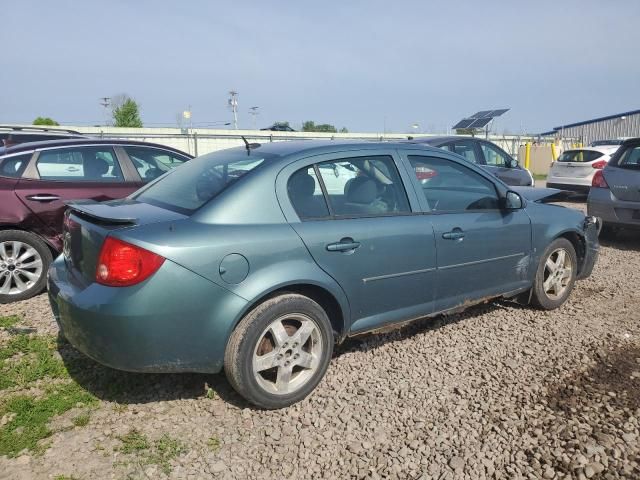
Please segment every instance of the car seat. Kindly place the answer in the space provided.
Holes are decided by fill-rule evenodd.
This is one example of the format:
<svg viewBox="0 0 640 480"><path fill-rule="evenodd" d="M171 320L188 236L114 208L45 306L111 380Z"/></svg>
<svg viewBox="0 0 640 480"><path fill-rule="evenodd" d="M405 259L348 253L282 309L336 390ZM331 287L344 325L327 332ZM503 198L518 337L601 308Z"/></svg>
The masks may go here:
<svg viewBox="0 0 640 480"><path fill-rule="evenodd" d="M96 153L95 155L89 154L83 154L83 170L85 179L94 180L102 179L104 175L108 172L109 168L108 162L103 159L99 158Z"/></svg>
<svg viewBox="0 0 640 480"><path fill-rule="evenodd" d="M328 212L322 198L314 196L316 183L313 177L304 171L301 171L292 176L288 184L288 190L290 198L297 212L300 216L309 218L326 216Z"/></svg>

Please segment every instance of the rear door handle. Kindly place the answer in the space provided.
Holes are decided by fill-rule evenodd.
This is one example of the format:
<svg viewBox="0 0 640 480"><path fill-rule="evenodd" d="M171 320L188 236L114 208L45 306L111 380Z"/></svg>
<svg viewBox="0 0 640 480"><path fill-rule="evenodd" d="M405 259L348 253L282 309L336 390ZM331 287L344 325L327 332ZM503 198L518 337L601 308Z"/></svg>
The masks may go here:
<svg viewBox="0 0 640 480"><path fill-rule="evenodd" d="M34 195L30 195L26 197L29 201L30 200L41 202L49 202L57 200L61 199L60 198L60 197L56 195L46 194L36 194Z"/></svg>
<svg viewBox="0 0 640 480"><path fill-rule="evenodd" d="M442 234L442 238L444 239L453 240L460 240L464 238L465 236L464 232L460 229L456 228L449 232L447 232Z"/></svg>
<svg viewBox="0 0 640 480"><path fill-rule="evenodd" d="M358 249L356 248L360 247L360 242L355 241L351 238L342 238L339 242L331 243L326 246L327 251L333 252L338 251L343 252Z"/></svg>

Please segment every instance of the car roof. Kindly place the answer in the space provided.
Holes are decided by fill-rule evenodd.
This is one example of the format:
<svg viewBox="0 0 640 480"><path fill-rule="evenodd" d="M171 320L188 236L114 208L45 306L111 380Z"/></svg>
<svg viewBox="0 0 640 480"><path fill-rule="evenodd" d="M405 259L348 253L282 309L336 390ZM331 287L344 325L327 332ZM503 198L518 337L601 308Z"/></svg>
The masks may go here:
<svg viewBox="0 0 640 480"><path fill-rule="evenodd" d="M6 155L32 151L40 149L69 146L70 147L88 145L121 145L150 146L172 151L193 158L193 156L187 153L172 147L154 143L139 141L119 139L113 139L90 137L84 138L68 138L56 140L49 140L43 141L22 143L1 149L0 150L0 155Z"/></svg>
<svg viewBox="0 0 640 480"><path fill-rule="evenodd" d="M459 136L438 136L436 137L428 137L410 138L409 141L411 143L423 144L436 145L440 145L446 143L450 141L461 140L471 140L476 141L483 140L475 137Z"/></svg>
<svg viewBox="0 0 640 480"><path fill-rule="evenodd" d="M573 148L565 150L564 152L585 151L594 151L605 154L610 154L618 150L619 146L615 145L616 146L605 146L585 147Z"/></svg>
<svg viewBox="0 0 640 480"><path fill-rule="evenodd" d="M260 144L249 144L259 146L250 148L251 154L256 156L265 155L271 157L270 161L277 161L279 158L283 160L289 160L293 157L304 157L321 154L365 150L387 150L397 148L407 149L408 148L413 148L421 150L442 152L438 149L424 144L417 144L411 145L404 141L391 141L343 140L293 140L291 141L267 142ZM246 151L246 147L236 147L226 150L230 152ZM218 154L223 151L211 152Z"/></svg>

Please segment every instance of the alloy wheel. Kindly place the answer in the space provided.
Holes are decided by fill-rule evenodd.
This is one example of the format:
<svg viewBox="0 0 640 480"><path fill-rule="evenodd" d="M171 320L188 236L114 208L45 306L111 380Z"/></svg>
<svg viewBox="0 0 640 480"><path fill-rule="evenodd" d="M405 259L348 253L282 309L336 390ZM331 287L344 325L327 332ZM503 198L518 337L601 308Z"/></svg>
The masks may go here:
<svg viewBox="0 0 640 480"><path fill-rule="evenodd" d="M40 279L43 273L43 262L41 256L35 248L28 244L20 241L6 241L0 243L0 294L4 294L13 295L22 293L32 288Z"/></svg>
<svg viewBox="0 0 640 480"><path fill-rule="evenodd" d="M563 296L569 287L573 273L573 268L571 256L564 248L558 248L551 253L548 257L545 264L543 288L546 295L553 300L557 300Z"/></svg>
<svg viewBox="0 0 640 480"><path fill-rule="evenodd" d="M287 314L276 319L263 331L256 345L252 361L252 368L254 377L258 384L267 392L279 395L289 394L298 390L310 380L318 368L323 354L322 338L319 327L313 319L303 314Z"/></svg>

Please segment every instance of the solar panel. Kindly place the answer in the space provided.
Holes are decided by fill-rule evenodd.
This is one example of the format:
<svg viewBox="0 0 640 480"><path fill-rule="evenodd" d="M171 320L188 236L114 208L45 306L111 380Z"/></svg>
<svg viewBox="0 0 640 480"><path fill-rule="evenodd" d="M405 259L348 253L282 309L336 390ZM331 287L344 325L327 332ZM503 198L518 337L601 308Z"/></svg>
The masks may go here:
<svg viewBox="0 0 640 480"><path fill-rule="evenodd" d="M485 111L480 111L469 117L470 118L472 118L477 119L486 117L489 114L491 114L492 110L489 110Z"/></svg>
<svg viewBox="0 0 640 480"><path fill-rule="evenodd" d="M499 109L491 111L491 117L497 117L502 115L508 111L510 110L508 109Z"/></svg>
<svg viewBox="0 0 640 480"><path fill-rule="evenodd" d="M460 121L451 128L455 129L459 129L468 128L468 126L472 124L475 120L476 119L464 119Z"/></svg>
<svg viewBox="0 0 640 480"><path fill-rule="evenodd" d="M467 128L483 128L493 120L493 117L489 117L485 118L481 118L474 120L474 122Z"/></svg>

